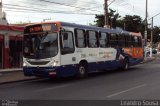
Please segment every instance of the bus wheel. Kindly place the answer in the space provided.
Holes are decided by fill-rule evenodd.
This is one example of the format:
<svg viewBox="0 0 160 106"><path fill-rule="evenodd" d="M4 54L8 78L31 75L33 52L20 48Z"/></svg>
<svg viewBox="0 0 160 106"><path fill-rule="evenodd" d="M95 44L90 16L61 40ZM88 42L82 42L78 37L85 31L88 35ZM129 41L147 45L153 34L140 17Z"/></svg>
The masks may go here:
<svg viewBox="0 0 160 106"><path fill-rule="evenodd" d="M78 78L86 78L88 75L87 68L87 64L83 63L81 63L79 64L78 73Z"/></svg>
<svg viewBox="0 0 160 106"><path fill-rule="evenodd" d="M122 68L124 70L128 70L129 68L129 62L127 58L125 59L124 60L124 64Z"/></svg>

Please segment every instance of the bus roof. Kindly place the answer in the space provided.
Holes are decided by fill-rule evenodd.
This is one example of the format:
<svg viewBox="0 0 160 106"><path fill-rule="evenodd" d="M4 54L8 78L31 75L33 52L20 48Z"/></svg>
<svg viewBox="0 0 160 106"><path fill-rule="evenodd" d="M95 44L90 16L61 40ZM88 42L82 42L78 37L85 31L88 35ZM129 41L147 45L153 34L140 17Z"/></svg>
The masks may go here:
<svg viewBox="0 0 160 106"><path fill-rule="evenodd" d="M127 31L125 31L121 29L108 29L100 27L93 26L89 26L72 23L62 22L60 22L61 26L71 27L83 29L92 30L96 30L104 32L113 33L117 33L121 34L122 33L127 35L128 34L130 33Z"/></svg>
<svg viewBox="0 0 160 106"><path fill-rule="evenodd" d="M108 29L100 27L92 26L83 25L72 23L57 21L55 22L48 22L34 23L28 24L27 26L38 24L52 24L53 23L63 27L63 26L66 27L72 27L82 29L92 30L96 30L104 32L113 33L117 33L127 35L138 36L142 36L141 33L138 33L126 31L122 29L118 28L119 29Z"/></svg>

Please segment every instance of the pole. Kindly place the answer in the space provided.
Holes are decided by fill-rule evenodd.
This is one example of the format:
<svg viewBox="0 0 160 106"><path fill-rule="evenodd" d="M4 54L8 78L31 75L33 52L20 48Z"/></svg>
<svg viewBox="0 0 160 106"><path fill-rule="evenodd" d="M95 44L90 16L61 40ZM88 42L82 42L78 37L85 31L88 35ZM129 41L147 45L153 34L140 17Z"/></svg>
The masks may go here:
<svg viewBox="0 0 160 106"><path fill-rule="evenodd" d="M153 18L152 16L151 28L151 35L150 48L150 57L152 57L152 49L153 37Z"/></svg>
<svg viewBox="0 0 160 106"><path fill-rule="evenodd" d="M110 27L107 25L109 25L109 21L107 20L109 20L108 7L108 0L104 0L104 19L105 17L104 21L105 21L104 27L106 28Z"/></svg>
<svg viewBox="0 0 160 106"><path fill-rule="evenodd" d="M1 19L3 15L2 8L2 0L0 0L0 19Z"/></svg>
<svg viewBox="0 0 160 106"><path fill-rule="evenodd" d="M148 57L147 56L147 51L146 53L147 45L147 24L148 26L147 22L148 24L147 19L148 14L147 16L148 10L147 12L148 6L148 0L146 0L146 7L145 20L145 26L144 39L144 58Z"/></svg>

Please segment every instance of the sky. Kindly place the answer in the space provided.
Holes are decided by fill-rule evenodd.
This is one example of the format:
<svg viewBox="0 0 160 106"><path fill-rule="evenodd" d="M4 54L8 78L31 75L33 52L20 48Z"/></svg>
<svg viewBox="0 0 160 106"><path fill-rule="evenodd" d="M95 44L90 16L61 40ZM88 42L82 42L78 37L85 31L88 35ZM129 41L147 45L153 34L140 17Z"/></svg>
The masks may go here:
<svg viewBox="0 0 160 106"><path fill-rule="evenodd" d="M75 23L87 25L90 23L94 23L95 18L95 14L102 14L104 13L103 6L104 0L3 0L3 11L5 11L7 15L7 19L9 23L30 22L54 21L61 21ZM138 15L142 17L143 20L145 17L145 1L147 0L110 0L107 2L111 5L108 7L114 10L122 16L129 15ZM160 13L159 4L160 4L160 0L148 0L148 23L152 22L151 21L150 18L159 13ZM154 26L160 26L160 15L156 17L154 19ZM69 14L72 13L74 14Z"/></svg>

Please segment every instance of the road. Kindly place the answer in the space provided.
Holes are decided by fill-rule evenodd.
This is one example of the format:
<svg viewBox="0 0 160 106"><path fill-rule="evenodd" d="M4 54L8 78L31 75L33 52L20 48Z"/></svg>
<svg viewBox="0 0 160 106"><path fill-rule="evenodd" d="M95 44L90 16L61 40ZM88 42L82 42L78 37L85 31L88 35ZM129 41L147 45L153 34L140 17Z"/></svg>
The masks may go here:
<svg viewBox="0 0 160 106"><path fill-rule="evenodd" d="M140 100L144 99L148 100L149 99L158 99L160 100L160 67L160 59L158 56L157 59L150 63L141 64L130 68L128 71L117 71L119 70L114 71L99 73L94 74L90 74L88 78L86 79L78 79L72 78L62 79L56 80L42 79L31 81L27 81L0 85L0 99L2 100L6 99L15 100L123 100L128 99L132 100L132 99L136 100L140 99Z"/></svg>

